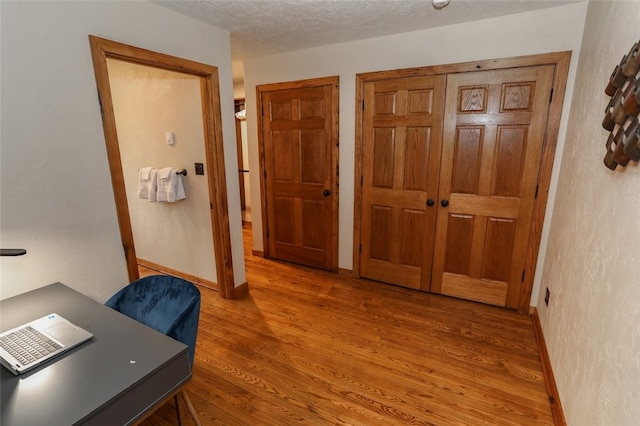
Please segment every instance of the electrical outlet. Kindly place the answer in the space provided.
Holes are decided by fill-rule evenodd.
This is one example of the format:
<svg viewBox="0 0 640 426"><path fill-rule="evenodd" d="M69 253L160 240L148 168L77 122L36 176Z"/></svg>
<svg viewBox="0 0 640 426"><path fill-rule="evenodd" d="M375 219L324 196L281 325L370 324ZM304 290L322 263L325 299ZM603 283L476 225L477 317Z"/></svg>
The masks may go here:
<svg viewBox="0 0 640 426"><path fill-rule="evenodd" d="M546 306L548 306L549 305L550 291L548 287L547 287L545 292L545 296L544 301Z"/></svg>

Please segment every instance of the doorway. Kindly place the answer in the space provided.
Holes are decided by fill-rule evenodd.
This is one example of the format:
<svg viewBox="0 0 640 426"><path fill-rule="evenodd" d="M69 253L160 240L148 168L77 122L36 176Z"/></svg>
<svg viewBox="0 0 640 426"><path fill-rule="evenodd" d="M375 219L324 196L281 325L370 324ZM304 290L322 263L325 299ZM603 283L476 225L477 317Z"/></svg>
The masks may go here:
<svg viewBox="0 0 640 426"><path fill-rule="evenodd" d="M108 58L190 75L198 78L202 103L202 113L207 187L209 199L208 214L213 232L212 237L215 255L211 261L216 264L217 287L222 298L234 298L234 279L233 275L225 174L218 77L218 71L215 67L139 48L89 35L96 80L101 106L105 139L120 230L127 266L129 280L133 281L139 277L136 253L122 162L116 126L112 95L107 64Z"/></svg>
<svg viewBox="0 0 640 426"><path fill-rule="evenodd" d="M117 128L120 154L138 265L163 273L180 277L209 288L216 289L217 285L209 204L207 177L195 174L194 163L204 163L205 154L199 77L119 60L106 58L113 105ZM175 167L174 183L180 183L184 190L184 197L174 202L157 202L157 193L149 193L148 186L141 182L139 175L145 171L151 174L150 165L156 175L165 167ZM171 139L167 143L167 133Z"/></svg>
<svg viewBox="0 0 640 426"><path fill-rule="evenodd" d="M243 227L250 226L252 220L251 215L252 211L251 206L250 175L248 153L247 128L246 119L245 99L234 99L235 121L235 130L237 155L240 201Z"/></svg>

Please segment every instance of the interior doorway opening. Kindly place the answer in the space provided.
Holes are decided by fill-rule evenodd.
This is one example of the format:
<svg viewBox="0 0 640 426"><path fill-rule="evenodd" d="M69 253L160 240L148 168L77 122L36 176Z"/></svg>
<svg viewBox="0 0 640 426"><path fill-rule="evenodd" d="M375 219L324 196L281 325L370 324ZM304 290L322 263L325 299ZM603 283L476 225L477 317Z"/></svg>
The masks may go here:
<svg viewBox="0 0 640 426"><path fill-rule="evenodd" d="M248 153L248 146L246 118L245 99L234 99L235 123L235 128L238 166L240 198L243 227L250 226L252 219L250 172Z"/></svg>
<svg viewBox="0 0 640 426"><path fill-rule="evenodd" d="M215 263L218 290L222 298L234 298L234 282L229 223L220 104L218 68L211 66L143 49L89 35L96 81L102 110L103 126L117 213L130 282L139 278L138 263L135 246L121 154L119 145L107 59L109 58L195 76L199 81L202 111L205 158L205 164L209 209L208 213L213 233L212 237L215 256L211 261Z"/></svg>
<svg viewBox="0 0 640 426"><path fill-rule="evenodd" d="M213 234L209 212L208 184L205 177L196 173L193 164L204 163L205 154L199 77L109 58L107 64L117 129L120 154L138 265L162 273L177 276L213 289L217 288L213 243ZM185 174L174 173L170 178L184 190L174 202L162 202L159 192L164 189L158 176L167 165L181 171ZM151 175L146 181L141 177L145 171Z"/></svg>

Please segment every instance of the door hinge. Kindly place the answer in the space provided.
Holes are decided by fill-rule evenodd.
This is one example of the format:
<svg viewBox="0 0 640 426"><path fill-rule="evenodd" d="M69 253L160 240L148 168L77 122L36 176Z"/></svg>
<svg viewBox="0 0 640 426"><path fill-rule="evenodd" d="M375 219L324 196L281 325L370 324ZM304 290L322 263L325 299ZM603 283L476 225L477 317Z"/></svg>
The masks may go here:
<svg viewBox="0 0 640 426"><path fill-rule="evenodd" d="M100 109L101 115L104 122L104 112L103 105L100 94L98 91L98 98Z"/></svg>
<svg viewBox="0 0 640 426"><path fill-rule="evenodd" d="M363 177L361 174L360 185L363 186Z"/></svg>
<svg viewBox="0 0 640 426"><path fill-rule="evenodd" d="M536 198L537 200L538 195L539 185L536 185L536 188L534 198Z"/></svg>
<svg viewBox="0 0 640 426"><path fill-rule="evenodd" d="M549 100L549 103L551 103L553 96L554 90L552 87Z"/></svg>
<svg viewBox="0 0 640 426"><path fill-rule="evenodd" d="M362 100L362 111L365 111L365 102L366 101Z"/></svg>
<svg viewBox="0 0 640 426"><path fill-rule="evenodd" d="M263 174L264 175L264 179L268 178L267 177L267 174L266 169Z"/></svg>
<svg viewBox="0 0 640 426"><path fill-rule="evenodd" d="M264 106L261 106L261 116L264 117Z"/></svg>
<svg viewBox="0 0 640 426"><path fill-rule="evenodd" d="M359 253L363 252L362 251L362 246L360 243L359 248Z"/></svg>
<svg viewBox="0 0 640 426"><path fill-rule="evenodd" d="M210 209L213 210L214 210L214 206L213 203L210 203Z"/></svg>
<svg viewBox="0 0 640 426"><path fill-rule="evenodd" d="M521 282L524 282L525 276L525 274L526 270L523 270L521 280Z"/></svg>

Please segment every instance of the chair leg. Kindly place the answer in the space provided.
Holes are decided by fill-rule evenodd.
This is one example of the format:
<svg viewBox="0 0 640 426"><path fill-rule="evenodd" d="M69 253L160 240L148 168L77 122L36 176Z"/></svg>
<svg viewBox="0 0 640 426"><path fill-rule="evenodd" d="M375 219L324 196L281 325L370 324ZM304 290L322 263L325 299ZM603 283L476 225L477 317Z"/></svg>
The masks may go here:
<svg viewBox="0 0 640 426"><path fill-rule="evenodd" d="M177 416L178 420L178 425L181 426L182 426L182 417L180 409L179 401L176 393L174 396L174 400L176 411Z"/></svg>
<svg viewBox="0 0 640 426"><path fill-rule="evenodd" d="M202 426L199 420L197 413L190 400L186 391L186 390L183 389L180 393L181 393L186 405L187 405L189 411L196 425L197 426Z"/></svg>

